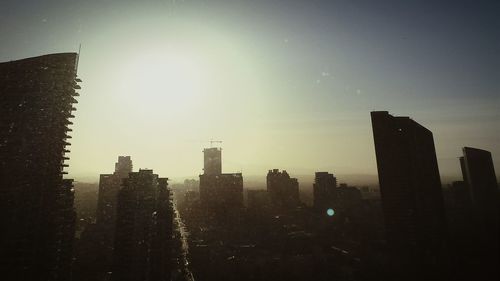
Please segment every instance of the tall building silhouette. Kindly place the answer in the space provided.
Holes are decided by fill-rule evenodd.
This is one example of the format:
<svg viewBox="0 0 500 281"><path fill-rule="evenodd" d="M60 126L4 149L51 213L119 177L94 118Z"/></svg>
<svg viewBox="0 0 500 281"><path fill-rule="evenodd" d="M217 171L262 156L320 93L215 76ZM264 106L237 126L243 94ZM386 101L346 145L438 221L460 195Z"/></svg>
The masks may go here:
<svg viewBox="0 0 500 281"><path fill-rule="evenodd" d="M200 193L200 200L203 205L209 207L224 208L239 208L243 206L243 178L241 173L222 173L221 148L208 148L203 150L204 154L204 174L200 175L200 181L199 185Z"/></svg>
<svg viewBox="0 0 500 281"><path fill-rule="evenodd" d="M334 208L334 203L336 195L337 187L337 180L335 176L327 172L316 172L313 187L313 205L315 209L322 212L326 212L326 210L330 208Z"/></svg>
<svg viewBox="0 0 500 281"><path fill-rule="evenodd" d="M464 181L468 196L465 200L471 205L471 210L473 218L471 224L474 224L474 247L483 267L483 272L487 272L490 277L494 276L499 277L498 265L500 261L499 244L499 220L500 200L498 186L491 153L485 150L468 147L463 147L463 157L459 157Z"/></svg>
<svg viewBox="0 0 500 281"><path fill-rule="evenodd" d="M299 184L297 178L291 178L288 173L284 170L280 172L278 169L268 170L267 179L267 190L273 207L292 207L300 205L299 192Z"/></svg>
<svg viewBox="0 0 500 281"><path fill-rule="evenodd" d="M77 260L76 265L81 267L82 264L95 262L96 256L99 256L99 266L92 267L93 271L88 269L83 273L79 271L79 275L89 274L93 272L97 272L103 276L112 270L112 262L114 242L118 193L122 186L124 178L127 178L133 167L131 157L129 156L119 156L118 160L115 164L115 171L111 174L100 174L96 216L96 220L95 224L87 226L84 233L81 238L82 243L95 243L93 247L88 246L83 250L90 254L84 255L80 254Z"/></svg>
<svg viewBox="0 0 500 281"><path fill-rule="evenodd" d="M130 156L119 156L118 160L115 164L115 170L113 174L100 174L98 201L96 216L96 223L99 225L105 226L113 228L115 223L117 194L118 194L124 178L127 178L130 172L132 172L132 161Z"/></svg>
<svg viewBox="0 0 500 281"><path fill-rule="evenodd" d="M70 276L72 247L75 221L73 185L72 180L62 178L65 170L70 136L69 136L72 114L76 100L78 86L77 69L78 55L74 53L60 53L0 63L0 250L0 272L3 280L69 280Z"/></svg>
<svg viewBox="0 0 500 281"><path fill-rule="evenodd" d="M128 178L123 179L123 187L118 194L115 243L113 258L113 267L112 280L117 281L129 280L134 281L152 281L169 280L172 268L171 261L171 243L173 219L173 213L168 185L168 178L160 178L150 170L142 170L130 173Z"/></svg>
<svg viewBox="0 0 500 281"><path fill-rule="evenodd" d="M469 189L470 197L472 204L482 208L489 213L498 208L498 186L491 153L489 151L468 147L463 147L463 157L460 158L463 177Z"/></svg>
<svg viewBox="0 0 500 281"><path fill-rule="evenodd" d="M388 243L392 250L398 257L398 261L412 267L417 270L438 264L441 257L445 256L446 243L446 223L440 178L432 132L408 117L395 117L384 111L378 111L371 114L377 164L382 204Z"/></svg>

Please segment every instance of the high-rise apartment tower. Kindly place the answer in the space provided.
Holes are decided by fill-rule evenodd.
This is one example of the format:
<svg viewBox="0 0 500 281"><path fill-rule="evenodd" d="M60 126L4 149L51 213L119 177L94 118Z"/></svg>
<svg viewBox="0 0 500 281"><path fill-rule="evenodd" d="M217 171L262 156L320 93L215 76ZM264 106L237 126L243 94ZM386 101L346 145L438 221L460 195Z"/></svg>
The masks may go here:
<svg viewBox="0 0 500 281"><path fill-rule="evenodd" d="M75 217L73 205L74 197L72 180L64 178L69 143L73 114L78 88L77 67L78 57L77 53L60 53L0 63L0 230L0 271L4 280L69 280Z"/></svg>
<svg viewBox="0 0 500 281"><path fill-rule="evenodd" d="M400 257L399 261L413 263L408 265L415 268L420 268L435 265L445 256L447 239L445 215L440 178L432 132L408 117L395 117L384 111L371 113L376 156L383 212L389 246Z"/></svg>

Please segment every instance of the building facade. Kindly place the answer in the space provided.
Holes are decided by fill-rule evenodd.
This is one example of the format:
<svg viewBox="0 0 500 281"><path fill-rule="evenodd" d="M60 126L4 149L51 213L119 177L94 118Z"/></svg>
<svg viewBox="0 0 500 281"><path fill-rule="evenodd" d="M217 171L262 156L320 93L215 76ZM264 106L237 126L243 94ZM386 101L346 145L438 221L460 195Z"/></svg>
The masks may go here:
<svg viewBox="0 0 500 281"><path fill-rule="evenodd" d="M204 156L204 175L220 175L222 172L222 161L221 148L217 148L213 147L215 148L206 148L203 150Z"/></svg>
<svg viewBox="0 0 500 281"><path fill-rule="evenodd" d="M337 180L335 176L327 172L316 172L313 187L313 205L315 209L321 212L325 212L329 209L334 207L334 202L336 197L337 185Z"/></svg>
<svg viewBox="0 0 500 281"><path fill-rule="evenodd" d="M271 206L271 202L267 190L247 190L247 206L249 210L256 211L264 211L269 210Z"/></svg>
<svg viewBox="0 0 500 281"><path fill-rule="evenodd" d="M74 107L78 93L77 62L79 56L75 53L60 53L0 63L0 230L0 267L4 280L70 280L71 258L75 219L73 186L72 180L63 178L65 171L70 136Z"/></svg>
<svg viewBox="0 0 500 281"><path fill-rule="evenodd" d="M127 178L133 168L132 161L130 156L119 156L118 160L115 164L115 170L113 174L100 174L99 187L98 202L96 216L96 224L113 228L115 223L116 211L117 195L123 182L123 179Z"/></svg>
<svg viewBox="0 0 500 281"><path fill-rule="evenodd" d="M468 187L472 204L479 206L489 212L496 213L495 211L498 207L498 186L491 153L488 151L480 149L468 147L463 147L463 157L460 158L463 177L465 182Z"/></svg>
<svg viewBox="0 0 500 281"><path fill-rule="evenodd" d="M172 242L173 212L168 185L168 179L159 177L150 170L141 170L131 173L123 182L123 188L119 190L118 197L115 239L114 244L112 281L152 281L169 280L172 269Z"/></svg>
<svg viewBox="0 0 500 281"><path fill-rule="evenodd" d="M470 205L468 209L472 217L468 224L474 225L474 233L470 236L473 237L475 253L479 262L482 266L481 270L486 276L498 278L500 274L498 267L500 261L499 244L500 235L499 226L500 197L499 195L498 186L491 153L488 151L476 148L463 147L463 155L460 160L464 182L462 188L468 196L463 200Z"/></svg>
<svg viewBox="0 0 500 281"><path fill-rule="evenodd" d="M399 262L417 270L431 268L438 265L441 260L446 256L447 230L441 184L432 132L408 117L395 117L384 111L371 113L374 140L381 196L388 245L398 258Z"/></svg>
<svg viewBox="0 0 500 281"><path fill-rule="evenodd" d="M344 183L340 183L336 191L335 198L334 203L335 201L335 208L339 208L340 210L345 211L354 209L358 208L361 204L362 198L362 193L358 188L354 186L350 186Z"/></svg>
<svg viewBox="0 0 500 281"><path fill-rule="evenodd" d="M286 170L280 171L277 169L272 169L274 170L269 170L266 179L267 185L267 189L271 203L273 207L295 207L300 204L299 193L299 184L297 178L291 178Z"/></svg>
<svg viewBox="0 0 500 281"><path fill-rule="evenodd" d="M204 174L200 175L199 178L200 201L205 207L221 209L235 209L243 207L243 178L241 173L222 173L221 150L220 148L208 148L203 150L204 154Z"/></svg>
<svg viewBox="0 0 500 281"><path fill-rule="evenodd" d="M129 156L119 156L118 160L115 164L115 171L111 174L101 174L99 180L99 185L96 214L96 223L86 228L80 242L89 244L84 249L80 248L80 252L85 252L89 254L79 254L76 261L79 270L80 270L78 278L90 278L85 274L90 274L105 276L112 271L113 252L116 220L117 203L119 190L122 188L123 180L127 178L133 167L131 157ZM86 263L98 263L100 266L91 266L81 273L81 266ZM99 256L99 261L95 262L96 256Z"/></svg>

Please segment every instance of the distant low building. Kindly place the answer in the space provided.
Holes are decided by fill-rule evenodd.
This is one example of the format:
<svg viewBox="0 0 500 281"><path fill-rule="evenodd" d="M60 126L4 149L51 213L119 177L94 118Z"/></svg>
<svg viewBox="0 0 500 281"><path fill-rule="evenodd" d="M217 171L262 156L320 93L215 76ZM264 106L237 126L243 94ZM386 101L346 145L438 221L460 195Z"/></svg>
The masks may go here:
<svg viewBox="0 0 500 281"><path fill-rule="evenodd" d="M349 186L345 183L341 183L337 189L336 194L334 201L336 206L341 209L347 210L358 207L360 206L362 199L361 191L357 188L353 186Z"/></svg>
<svg viewBox="0 0 500 281"><path fill-rule="evenodd" d="M198 190L199 188L199 180L191 179L187 179L183 181L185 182L184 183L183 188L187 190Z"/></svg>

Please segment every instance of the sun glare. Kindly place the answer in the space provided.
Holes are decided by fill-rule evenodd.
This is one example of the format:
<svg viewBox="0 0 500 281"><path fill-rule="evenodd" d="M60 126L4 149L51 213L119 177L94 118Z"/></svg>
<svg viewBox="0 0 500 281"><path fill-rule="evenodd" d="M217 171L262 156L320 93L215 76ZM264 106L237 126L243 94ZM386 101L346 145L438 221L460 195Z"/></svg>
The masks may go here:
<svg viewBox="0 0 500 281"><path fill-rule="evenodd" d="M121 78L123 89L129 96L136 97L142 99L146 98L151 101L169 105L175 105L177 109L188 106L192 106L201 95L205 85L205 81L201 65L198 61L184 54L173 53L169 52L156 54L150 53L143 55L131 60L131 63L127 65Z"/></svg>

